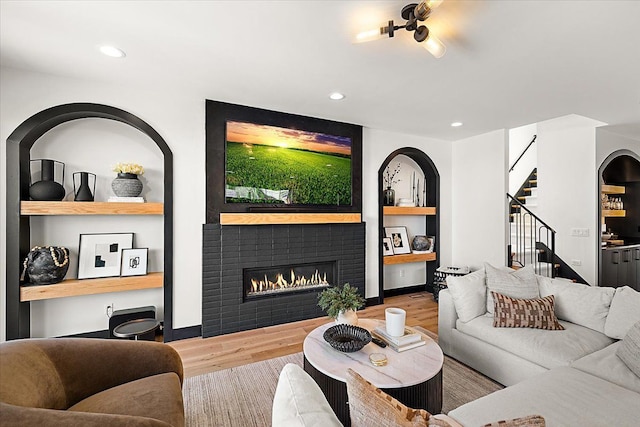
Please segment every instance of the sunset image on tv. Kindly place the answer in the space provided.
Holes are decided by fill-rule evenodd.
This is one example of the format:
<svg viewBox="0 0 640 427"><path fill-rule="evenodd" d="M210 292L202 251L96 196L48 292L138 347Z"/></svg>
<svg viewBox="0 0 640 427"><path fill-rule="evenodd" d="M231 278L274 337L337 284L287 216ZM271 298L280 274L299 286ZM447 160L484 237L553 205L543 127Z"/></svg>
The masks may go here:
<svg viewBox="0 0 640 427"><path fill-rule="evenodd" d="M351 139L347 137L251 123L228 121L226 125L226 203L261 203L351 206Z"/></svg>

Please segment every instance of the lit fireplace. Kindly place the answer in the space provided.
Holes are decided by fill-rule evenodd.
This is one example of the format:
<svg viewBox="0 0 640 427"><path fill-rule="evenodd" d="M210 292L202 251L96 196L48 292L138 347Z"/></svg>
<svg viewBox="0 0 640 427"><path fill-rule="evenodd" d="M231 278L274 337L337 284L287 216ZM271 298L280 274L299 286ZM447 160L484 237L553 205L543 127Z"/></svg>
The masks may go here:
<svg viewBox="0 0 640 427"><path fill-rule="evenodd" d="M334 283L335 266L335 262L327 262L323 263L303 264L262 268L243 269L244 283L244 300L248 300L297 292L317 291L330 286Z"/></svg>

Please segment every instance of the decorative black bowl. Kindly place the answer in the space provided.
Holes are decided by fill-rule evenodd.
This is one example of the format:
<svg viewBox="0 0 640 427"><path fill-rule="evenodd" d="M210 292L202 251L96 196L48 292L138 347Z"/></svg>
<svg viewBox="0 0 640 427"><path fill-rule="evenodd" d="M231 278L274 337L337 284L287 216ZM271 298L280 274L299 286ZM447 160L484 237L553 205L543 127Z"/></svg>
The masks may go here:
<svg viewBox="0 0 640 427"><path fill-rule="evenodd" d="M323 337L333 348L342 352L353 352L361 350L364 346L370 342L372 338L370 333L366 329L356 326L344 324L339 324L329 328L324 332Z"/></svg>

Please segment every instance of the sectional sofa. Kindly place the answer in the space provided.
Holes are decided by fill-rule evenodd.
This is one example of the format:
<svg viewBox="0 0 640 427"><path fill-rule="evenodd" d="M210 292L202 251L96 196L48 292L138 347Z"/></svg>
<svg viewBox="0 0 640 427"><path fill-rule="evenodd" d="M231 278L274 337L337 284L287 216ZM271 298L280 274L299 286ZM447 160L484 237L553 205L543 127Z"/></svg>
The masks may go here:
<svg viewBox="0 0 640 427"><path fill-rule="evenodd" d="M628 287L614 289L585 286L568 281L534 275L532 271L518 272L499 270L486 264L485 268L463 277L447 279L449 289L441 290L439 298L439 344L445 353L508 387L453 410L448 415L465 426L482 425L496 419L508 419L534 414L543 415L548 426L637 426L640 419L640 377L627 364L640 363L640 348L633 347L631 361L620 359L620 347L624 344L628 352L630 339L624 340L630 330L640 330L640 293ZM501 291L515 298L539 298L553 295L555 316L564 330L547 330L531 328L494 327L494 315L489 312L492 307L492 291ZM515 284L528 282L528 289L509 289L492 283L494 277L507 274Z"/></svg>

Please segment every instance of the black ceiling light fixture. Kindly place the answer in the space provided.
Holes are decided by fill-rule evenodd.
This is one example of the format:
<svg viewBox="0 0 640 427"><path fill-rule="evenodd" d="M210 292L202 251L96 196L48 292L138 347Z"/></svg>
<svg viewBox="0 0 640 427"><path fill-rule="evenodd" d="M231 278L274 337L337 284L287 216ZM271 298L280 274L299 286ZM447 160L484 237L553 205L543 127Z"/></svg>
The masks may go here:
<svg viewBox="0 0 640 427"><path fill-rule="evenodd" d="M430 16L433 9L439 6L443 0L426 0L419 3L412 3L402 7L401 16L407 22L403 25L395 25L393 20L388 20L388 25L359 33L356 37L355 42L364 42L393 37L396 30L403 29L409 31L413 31L413 37L419 43L436 58L442 57L446 53L446 48L442 42L430 32L429 28L422 23Z"/></svg>

